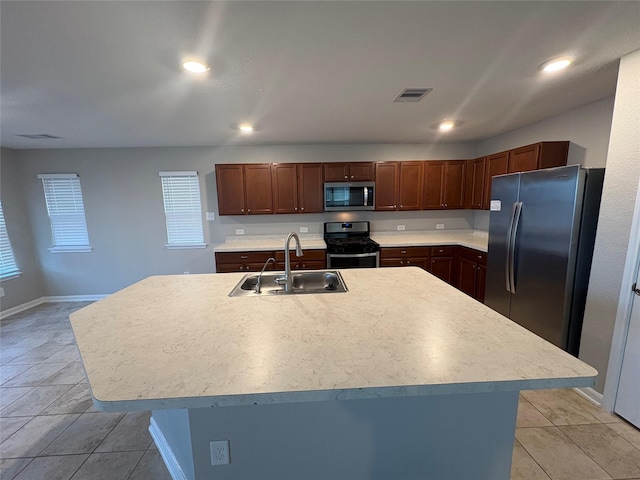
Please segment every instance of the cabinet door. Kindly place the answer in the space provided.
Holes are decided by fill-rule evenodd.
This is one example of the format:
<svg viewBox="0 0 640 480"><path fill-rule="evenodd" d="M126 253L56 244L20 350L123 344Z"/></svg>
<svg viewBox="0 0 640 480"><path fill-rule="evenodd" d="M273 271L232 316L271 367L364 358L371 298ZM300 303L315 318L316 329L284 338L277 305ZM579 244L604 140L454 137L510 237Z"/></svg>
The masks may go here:
<svg viewBox="0 0 640 480"><path fill-rule="evenodd" d="M443 183L445 171L445 161L425 161L424 166L423 207L425 209L439 209L443 208Z"/></svg>
<svg viewBox="0 0 640 480"><path fill-rule="evenodd" d="M479 265L478 266L476 284L476 291L475 298L481 302L484 303L486 283L486 275L487 269L486 265Z"/></svg>
<svg viewBox="0 0 640 480"><path fill-rule="evenodd" d="M348 163L324 163L324 182L349 181L348 174Z"/></svg>
<svg viewBox="0 0 640 480"><path fill-rule="evenodd" d="M459 277L458 288L465 293L475 298L476 294L476 289L478 269L477 263L461 257L459 265Z"/></svg>
<svg viewBox="0 0 640 480"><path fill-rule="evenodd" d="M399 210L417 210L421 209L423 189L423 162L417 161L409 161L407 162L400 162L399 171L399 187L398 192Z"/></svg>
<svg viewBox="0 0 640 480"><path fill-rule="evenodd" d="M349 163L349 181L374 181L374 166L373 162L358 162L354 163Z"/></svg>
<svg viewBox="0 0 640 480"><path fill-rule="evenodd" d="M464 191L465 169L466 162L462 160L457 160L455 161L446 161L443 183L443 207L450 209L460 209L464 208Z"/></svg>
<svg viewBox="0 0 640 480"><path fill-rule="evenodd" d="M427 271L429 271L429 258L423 257L410 257L405 260L405 266L416 266L421 268Z"/></svg>
<svg viewBox="0 0 640 480"><path fill-rule="evenodd" d="M485 157L468 161L466 167L465 198L465 208L474 209L482 209L484 200L483 196L485 184Z"/></svg>
<svg viewBox="0 0 640 480"><path fill-rule="evenodd" d="M386 211L397 209L398 168L398 162L381 162L375 164L375 175L376 179L375 188L375 209Z"/></svg>
<svg viewBox="0 0 640 480"><path fill-rule="evenodd" d="M485 189L484 187L484 209L489 209L491 196L491 180L493 176L500 175L508 173L508 167L509 151L496 154L486 157Z"/></svg>
<svg viewBox="0 0 640 480"><path fill-rule="evenodd" d="M508 168L508 173L522 172L527 171L536 170L538 167L539 144L535 144L511 150L509 153Z"/></svg>
<svg viewBox="0 0 640 480"><path fill-rule="evenodd" d="M454 257L432 257L431 260L430 272L437 277L450 284L452 283L454 270L453 266L454 262Z"/></svg>
<svg viewBox="0 0 640 480"><path fill-rule="evenodd" d="M297 170L298 180L298 191L299 213L319 213L324 211L323 196L323 175L322 164L298 164Z"/></svg>
<svg viewBox="0 0 640 480"><path fill-rule="evenodd" d="M273 204L273 213L298 213L297 176L297 165L289 163L281 163L277 164L272 164L271 177L272 182Z"/></svg>
<svg viewBox="0 0 640 480"><path fill-rule="evenodd" d="M243 174L243 169L242 165L215 165L219 215L240 215L245 214L245 200Z"/></svg>
<svg viewBox="0 0 640 480"><path fill-rule="evenodd" d="M271 168L271 164L248 164L244 166L246 199L246 214L264 214L273 213L272 201Z"/></svg>
<svg viewBox="0 0 640 480"><path fill-rule="evenodd" d="M399 267L404 266L404 259L400 258L386 258L380 260L380 267Z"/></svg>

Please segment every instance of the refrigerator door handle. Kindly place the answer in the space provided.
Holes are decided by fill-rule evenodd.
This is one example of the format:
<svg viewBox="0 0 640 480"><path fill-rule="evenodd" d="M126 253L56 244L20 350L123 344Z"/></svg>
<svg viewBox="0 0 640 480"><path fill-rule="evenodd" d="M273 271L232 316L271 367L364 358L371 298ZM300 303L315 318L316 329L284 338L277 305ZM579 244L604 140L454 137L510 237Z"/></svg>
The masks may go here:
<svg viewBox="0 0 640 480"><path fill-rule="evenodd" d="M523 202L516 202L514 205L514 216L512 224L512 232L510 236L509 257L508 263L510 267L509 276L510 291L512 294L516 294L515 271L515 253L517 234L520 219L523 206Z"/></svg>
<svg viewBox="0 0 640 480"><path fill-rule="evenodd" d="M505 287L508 292L512 294L511 281L511 261L512 257L511 250L513 230L517 203L513 203L511 219L509 226L507 230L506 239L506 252L507 252L505 264Z"/></svg>

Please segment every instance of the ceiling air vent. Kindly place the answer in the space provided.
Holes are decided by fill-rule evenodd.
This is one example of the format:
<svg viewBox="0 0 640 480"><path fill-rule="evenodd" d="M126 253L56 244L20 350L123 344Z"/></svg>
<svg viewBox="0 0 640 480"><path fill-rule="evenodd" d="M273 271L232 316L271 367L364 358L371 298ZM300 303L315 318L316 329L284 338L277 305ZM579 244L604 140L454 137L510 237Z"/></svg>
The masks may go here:
<svg viewBox="0 0 640 480"><path fill-rule="evenodd" d="M395 98L394 102L417 102L419 101L430 92L434 89L431 88L406 88Z"/></svg>
<svg viewBox="0 0 640 480"><path fill-rule="evenodd" d="M45 133L41 133L43 134L16 134L16 136L18 136L29 139L37 139L35 140L44 139L58 139L62 137L60 137Z"/></svg>

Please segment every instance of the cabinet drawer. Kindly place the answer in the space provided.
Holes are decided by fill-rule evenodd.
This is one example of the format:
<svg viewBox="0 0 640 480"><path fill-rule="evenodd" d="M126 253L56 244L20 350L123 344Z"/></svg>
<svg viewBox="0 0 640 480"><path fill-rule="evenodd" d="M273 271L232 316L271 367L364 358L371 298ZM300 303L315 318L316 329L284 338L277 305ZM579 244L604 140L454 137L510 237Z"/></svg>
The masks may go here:
<svg viewBox="0 0 640 480"><path fill-rule="evenodd" d="M250 252L217 252L215 256L217 264L242 263L257 263L261 262L263 263L270 257L274 256L274 251L252 251Z"/></svg>
<svg viewBox="0 0 640 480"><path fill-rule="evenodd" d="M303 257L297 257L295 253L295 248L290 249L290 260L298 262L313 261L326 261L326 250L316 250L318 249L310 250L303 250ZM275 252L275 257L276 261L280 262L284 262L285 256L284 250Z"/></svg>
<svg viewBox="0 0 640 480"><path fill-rule="evenodd" d="M462 258L473 261L477 263L482 265L486 265L487 257L486 251L484 252L464 247L465 248L461 248L461 252L460 254Z"/></svg>
<svg viewBox="0 0 640 480"><path fill-rule="evenodd" d="M431 256L436 257L442 257L453 256L455 252L456 247L454 246L438 246L436 247L432 247Z"/></svg>
<svg viewBox="0 0 640 480"><path fill-rule="evenodd" d="M388 248L381 248L381 259L390 258L417 257L430 257L430 247L390 247Z"/></svg>

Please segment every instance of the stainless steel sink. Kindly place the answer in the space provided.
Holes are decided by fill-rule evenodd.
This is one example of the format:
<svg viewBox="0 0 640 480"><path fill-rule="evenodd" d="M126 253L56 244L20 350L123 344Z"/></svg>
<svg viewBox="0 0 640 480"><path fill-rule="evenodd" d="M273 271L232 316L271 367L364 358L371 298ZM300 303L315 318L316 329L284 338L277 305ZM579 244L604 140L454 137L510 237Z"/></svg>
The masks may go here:
<svg viewBox="0 0 640 480"><path fill-rule="evenodd" d="M261 284L260 293L256 293L256 286L259 274L253 273L245 275L229 294L230 297L299 294L339 293L348 291L343 279L339 272L334 270L321 270L322 271L299 272L301 273L292 272L292 290L289 294L284 291L284 287L276 282L276 279L284 276L284 272L271 272L262 274L260 282Z"/></svg>

